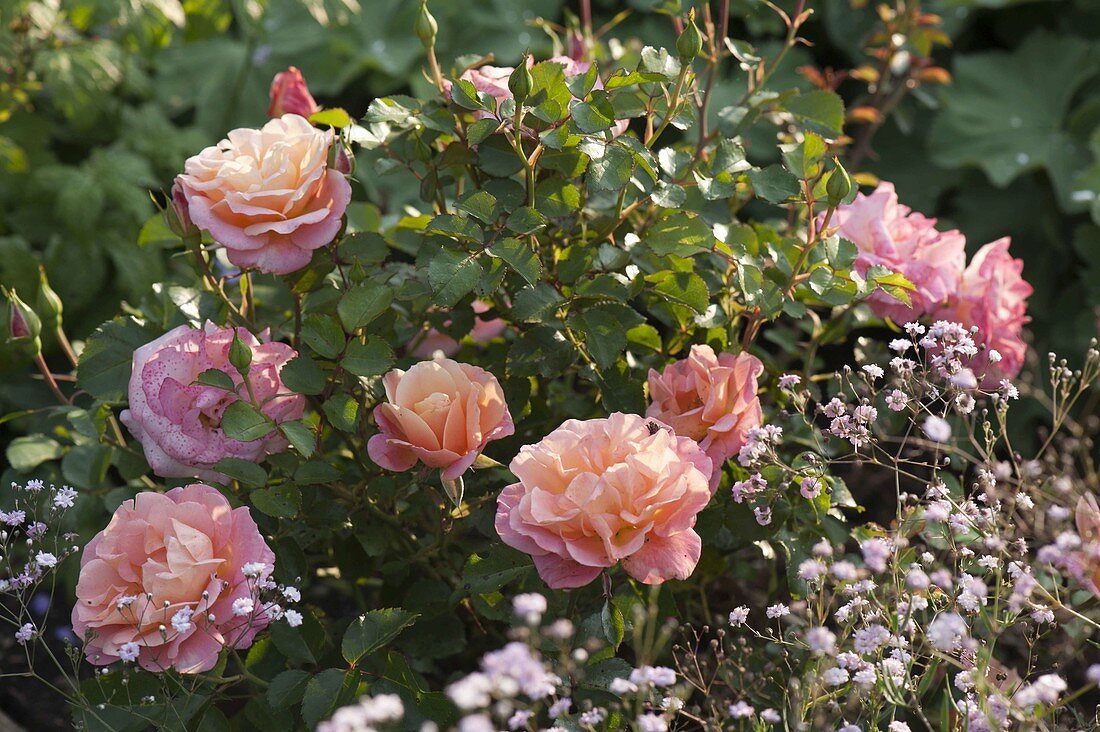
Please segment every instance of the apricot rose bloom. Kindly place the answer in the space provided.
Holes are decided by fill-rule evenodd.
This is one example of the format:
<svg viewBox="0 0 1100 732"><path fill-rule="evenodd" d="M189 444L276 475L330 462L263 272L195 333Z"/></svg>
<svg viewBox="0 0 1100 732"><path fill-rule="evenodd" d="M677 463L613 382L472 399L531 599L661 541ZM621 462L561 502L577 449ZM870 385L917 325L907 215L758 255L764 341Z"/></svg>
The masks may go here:
<svg viewBox="0 0 1100 732"><path fill-rule="evenodd" d="M444 358L417 363L406 372L396 368L382 377L387 400L374 409L374 417L380 432L368 441L368 454L373 461L384 468L395 471L407 471L419 461L429 467L441 469L443 478L454 481L473 464L489 442L514 434L514 426L500 384L492 374L481 368Z"/></svg>
<svg viewBox="0 0 1100 732"><path fill-rule="evenodd" d="M760 425L762 413L757 393L757 380L763 370L763 364L752 354L715 353L708 345L693 345L688 357L670 365L661 374L651 368L648 377L648 386L651 403L646 414L667 424L679 435L691 438L697 442L713 463L712 483L716 486L724 463L739 451L746 441L749 430Z"/></svg>
<svg viewBox="0 0 1100 732"><path fill-rule="evenodd" d="M270 100L268 114L269 118L277 118L289 113L298 115L307 119L321 109L310 92L303 76L298 68L291 66L286 71L278 73L273 79L270 89Z"/></svg>
<svg viewBox="0 0 1100 732"><path fill-rule="evenodd" d="M901 274L915 286L915 291L910 292L911 306L877 289L867 300L876 315L902 323L916 319L940 306L954 293L965 264L965 237L956 230L941 232L935 228L936 221L899 204L893 183L882 182L870 195L859 194L851 203L838 207L830 225L839 227L839 235L851 241L859 250L854 267L862 277L871 266L879 265Z"/></svg>
<svg viewBox="0 0 1100 732"><path fill-rule="evenodd" d="M73 631L85 641L84 652L90 663L101 666L114 663L137 650L137 662L148 671L176 670L182 673L202 673L214 667L223 648L248 648L257 632L269 624L256 590L273 569L275 558L246 507L234 509L220 492L204 484L193 484L164 493L144 492L123 503L115 512L108 526L96 535L83 551L72 619ZM254 610L246 615L235 614L234 601L251 598ZM246 576L245 566L263 566L258 575Z"/></svg>
<svg viewBox="0 0 1100 732"><path fill-rule="evenodd" d="M697 514L710 502L711 461L695 441L672 432L667 425L635 415L616 413L605 419L568 420L536 444L524 446L509 467L519 481L505 488L497 499L496 530L505 543L531 556L543 581L554 590L580 587L594 580L603 570L620 562L630 575L646 585L690 577L699 559L702 539L693 529Z"/></svg>
<svg viewBox="0 0 1100 732"><path fill-rule="evenodd" d="M211 368L226 374L244 396L248 395L241 376L230 363L228 355L235 329L219 327L209 322L199 329L181 325L135 351L128 391L130 407L121 413L120 419L141 443L150 466L160 477L193 477L224 482L226 477L213 467L220 459L230 457L259 463L268 455L286 450L288 443L276 430L257 440L244 442L229 438L220 427L224 410L239 397L219 387L197 383L198 376ZM306 399L285 389L280 377L281 368L298 354L290 346L276 342L264 342L242 327L235 331L252 352L249 379L260 410L276 423L301 418Z"/></svg>
<svg viewBox="0 0 1100 732"><path fill-rule="evenodd" d="M342 217L351 198L351 187L344 175L328 167L327 160L334 139L332 130L318 130L300 115L287 114L266 123L261 129L234 129L216 146L209 147L186 161L185 172L176 178L187 201L190 217L196 226L209 232L215 241L225 246L229 260L240 268L254 268L266 273L287 274L308 265L313 251L332 242L342 227Z"/></svg>
<svg viewBox="0 0 1100 732"><path fill-rule="evenodd" d="M957 292L937 317L958 322L966 326L975 326L979 329L974 339L987 347L973 359L971 367L981 378L982 388L996 388L1001 379L1015 377L1021 370L1028 349L1021 336L1024 326L1030 319L1027 315L1027 299L1034 289L1021 277L1024 262L1009 255L1010 240L1006 237L985 245L975 255L960 277ZM999 354L999 360L989 358L991 348Z"/></svg>

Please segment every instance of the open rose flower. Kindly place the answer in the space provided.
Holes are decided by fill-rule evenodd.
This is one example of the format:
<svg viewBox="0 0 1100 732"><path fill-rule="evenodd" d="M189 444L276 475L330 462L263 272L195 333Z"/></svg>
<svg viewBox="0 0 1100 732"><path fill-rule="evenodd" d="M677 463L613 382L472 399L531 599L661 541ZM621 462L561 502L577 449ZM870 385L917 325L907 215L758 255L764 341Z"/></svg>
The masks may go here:
<svg viewBox="0 0 1100 732"><path fill-rule="evenodd" d="M916 290L910 293L911 307L878 289L867 300L876 315L901 323L914 320L938 307L954 293L965 263L965 237L956 230L941 232L935 228L936 220L924 216L899 203L893 184L883 181L870 195L858 194L854 202L838 207L830 226L839 226L839 235L855 244L859 251L855 263L855 270L863 276L871 266L880 265L901 274L915 286Z"/></svg>
<svg viewBox="0 0 1100 732"><path fill-rule="evenodd" d="M343 215L351 197L351 187L344 175L328 168L327 159L334 139L332 130L318 130L300 115L290 114L271 120L261 129L235 129L216 146L209 147L186 161L184 173L177 177L192 221L226 248L229 260L241 268L255 268L265 273L286 274L308 265L313 251L332 242L341 228Z"/></svg>
<svg viewBox="0 0 1100 732"><path fill-rule="evenodd" d="M649 395L651 402L646 414L671 426L677 434L697 441L713 463L713 485L717 485L723 464L745 444L749 430L761 424L761 406L757 395L757 380L763 370L763 364L749 353L716 355L711 347L706 345L693 345L687 358L671 364L661 373L651 369L648 376Z"/></svg>
<svg viewBox="0 0 1100 732"><path fill-rule="evenodd" d="M292 66L285 71L276 74L272 82L270 90L270 102L268 112L269 118L276 118L281 117L285 114L295 114L308 119L311 115L320 110L320 106L316 102L310 92L302 74L296 67Z"/></svg>
<svg viewBox="0 0 1100 732"><path fill-rule="evenodd" d="M975 255L960 277L957 291L937 317L977 327L978 332L974 339L987 347L972 360L971 366L974 372L982 376L981 383L984 389L996 388L1001 379L1014 377L1021 371L1028 347L1022 338L1023 327L1030 319L1027 315L1027 299L1034 290L1022 277L1023 260L1012 258L1009 253L1010 239L1006 237L985 245ZM995 350L1000 358L990 358L990 349Z"/></svg>
<svg viewBox="0 0 1100 732"><path fill-rule="evenodd" d="M129 389L129 408L121 413L121 420L141 443L150 466L160 477L193 477L224 482L226 477L213 467L222 458L231 457L259 463L268 455L286 450L288 443L277 431L255 441L243 442L227 437L220 426L225 408L240 397L219 387L196 383L197 377L206 370L215 369L226 374L247 398L248 394L241 376L230 363L228 354L235 330L208 323L199 330L183 324L134 352ZM276 423L301 418L305 404L304 397L287 391L280 379L281 368L298 354L290 346L275 342L262 342L242 327L235 331L253 353L249 374L252 392L261 411Z"/></svg>
<svg viewBox="0 0 1100 732"><path fill-rule="evenodd" d="M471 82L477 91L488 94L500 102L513 97L508 87L508 80L515 67L500 67L489 65L484 65L464 72L459 78ZM592 62L577 60L564 55L550 58L547 62L562 65L566 78L585 75L592 66ZM625 132L629 124L629 119L615 120L611 128L612 135L617 136ZM593 89L604 89L602 80L597 77ZM528 55L527 62L529 67L533 67L536 62ZM482 118L488 118L490 113L482 111L476 115ZM448 95L450 94L450 82L445 82ZM529 131L524 127L525 134Z"/></svg>
<svg viewBox="0 0 1100 732"><path fill-rule="evenodd" d="M620 562L631 576L647 585L690 576L699 560L702 540L693 528L698 514L710 500L711 461L695 441L673 433L666 425L635 415L616 413L605 419L567 421L536 444L523 447L509 467L519 481L504 488L497 501L496 530L505 543L531 556L542 579L553 589L579 588L595 579L603 570Z"/></svg>
<svg viewBox="0 0 1100 732"><path fill-rule="evenodd" d="M88 543L83 552L72 618L73 631L85 641L84 653L91 664L103 666L124 659L135 660L148 671L176 670L182 673L202 673L214 667L223 648L246 648L268 621L257 593L258 583L267 579L276 558L262 537L247 508L233 509L223 495L209 485L193 484L163 493L143 492L117 508L109 524ZM253 612L243 615L235 614L234 602L241 599L252 599ZM249 564L264 567L258 576L247 577L244 568Z"/></svg>
<svg viewBox="0 0 1100 732"><path fill-rule="evenodd" d="M444 358L417 363L407 371L396 369L382 377L387 399L373 411L380 433L368 440L368 454L373 461L384 468L396 471L410 470L418 461L429 467L441 469L443 479L455 480L473 464L489 442L514 434L514 426L506 404L503 391L495 377L483 369Z"/></svg>

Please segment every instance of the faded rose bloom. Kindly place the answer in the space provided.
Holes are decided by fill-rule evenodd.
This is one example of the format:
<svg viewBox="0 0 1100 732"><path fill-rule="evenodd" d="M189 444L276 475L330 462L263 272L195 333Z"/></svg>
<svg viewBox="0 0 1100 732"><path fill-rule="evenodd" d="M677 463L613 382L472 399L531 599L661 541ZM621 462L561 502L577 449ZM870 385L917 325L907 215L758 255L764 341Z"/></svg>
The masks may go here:
<svg viewBox="0 0 1100 732"><path fill-rule="evenodd" d="M882 182L870 195L859 194L852 203L839 206L830 225L839 227L838 234L854 243L859 251L855 263L855 270L863 276L871 266L880 265L901 274L917 287L910 295L912 305L908 306L882 291L876 291L867 300L876 315L901 323L914 320L938 307L954 293L965 263L965 237L956 230L941 232L935 228L936 221L899 204L893 183Z"/></svg>
<svg viewBox="0 0 1100 732"><path fill-rule="evenodd" d="M621 561L625 570L638 581L649 584L690 577L700 557L701 539L693 529L697 515L710 501L711 461L694 440L674 434L665 424L635 415L616 413L605 419L568 420L536 444L523 447L509 467L519 481L504 488L497 501L496 530L506 544L531 555L542 579L553 589L579 588L595 579L603 570Z"/></svg>
<svg viewBox="0 0 1100 732"><path fill-rule="evenodd" d="M440 352L445 356L450 357L459 351L461 343L436 329L432 328L409 355L421 358L431 358L436 352ZM481 344L487 343L502 335L508 326L503 319L497 318L485 320L475 316L473 327L469 335L474 342ZM489 311L490 305L476 299L472 305L472 309L477 316Z"/></svg>
<svg viewBox="0 0 1100 732"><path fill-rule="evenodd" d="M1002 378L1014 378L1021 370L1028 349L1022 338L1023 327L1030 319L1027 315L1027 299L1034 290L1021 276L1024 262L1009 255L1010 239L1006 237L987 244L979 250L961 275L956 293L936 317L958 322L966 326L976 326L978 330L975 340L987 347L971 361L971 367L981 378L982 388L995 389ZM989 349L996 350L1000 358L990 358Z"/></svg>
<svg viewBox="0 0 1100 732"><path fill-rule="evenodd" d="M227 478L213 467L221 458L232 457L260 463L267 455L285 450L289 443L276 431L258 440L243 442L227 437L221 427L222 415L228 406L238 400L238 396L221 388L196 383L197 376L209 369L221 370L240 388L244 380L229 361L228 353L235 331L253 353L249 374L252 391L262 412L277 423L301 418L306 400L300 395L288 392L281 382L280 371L297 353L289 345L257 338L243 328L221 328L209 322L199 330L183 324L134 352L129 388L129 408L121 413L120 419L141 443L150 466L160 477L193 477L224 482ZM247 396L247 389L241 388L240 393Z"/></svg>
<svg viewBox="0 0 1100 732"><path fill-rule="evenodd" d="M745 444L749 430L760 425L762 412L757 395L757 380L763 370L763 364L749 353L716 355L711 347L706 345L693 345L687 358L671 364L661 373L651 369L648 376L649 395L651 402L646 414L671 426L676 434L688 437L698 442L713 464L712 486L716 486L724 463Z"/></svg>
<svg viewBox="0 0 1100 732"><path fill-rule="evenodd" d="M310 92L302 74L296 67L291 66L286 71L276 74L271 84L268 116L273 119L281 117L285 114L295 114L308 119L313 114L320 110L320 106L316 102Z"/></svg>
<svg viewBox="0 0 1100 732"><path fill-rule="evenodd" d="M514 428L501 387L493 375L483 369L444 358L417 363L407 371L393 369L382 378L387 400L374 409L374 416L380 432L368 441L368 454L373 461L384 468L396 471L408 471L419 461L430 467L442 469L442 478L454 481L473 464L489 442L513 434Z"/></svg>
<svg viewBox="0 0 1100 732"><path fill-rule="evenodd" d="M1091 493L1087 493L1078 500L1075 512L1076 527L1081 543L1081 548L1077 551L1069 553L1066 560L1069 571L1080 583L1096 595L1100 597L1100 508L1095 497Z"/></svg>
<svg viewBox="0 0 1100 732"><path fill-rule="evenodd" d="M101 666L119 661L124 656L133 659L134 645L119 654L123 646L136 643L140 666L156 673L170 668L182 673L202 673L214 667L223 648L247 648L269 619L262 611L243 616L234 614L234 603L247 597L258 608L257 581L247 578L242 568L251 562L265 567L260 579L267 579L276 558L262 537L246 506L234 509L220 492L204 484L193 484L164 493L142 492L116 509L110 523L89 542L83 552L72 618L73 631L85 640L84 652L90 663Z"/></svg>
<svg viewBox="0 0 1100 732"><path fill-rule="evenodd" d="M512 94L507 85L510 76L515 67L501 67L486 65L465 71L459 78L471 82L477 91L488 94L496 99L498 103L506 99L512 99ZM551 57L547 62L562 65L565 76L569 78L586 74L592 66L592 62L579 60L566 56ZM629 124L629 119L615 120L611 128L612 135L617 136L625 132ZM604 89L602 80L597 77L593 89ZM528 55L527 62L529 67L533 67L536 62ZM479 112L477 116L484 118L490 116L488 112ZM450 97L450 81L445 86L446 94Z"/></svg>
<svg viewBox="0 0 1100 732"><path fill-rule="evenodd" d="M351 188L345 176L328 168L327 158L334 139L333 130L317 130L302 116L288 114L267 122L261 130L242 128L231 131L217 146L208 147L185 162L185 172L177 178L188 205L191 220L226 248L230 262L241 268L255 268L265 273L286 274L308 265L313 251L332 242L342 227L342 218L351 197Z"/></svg>

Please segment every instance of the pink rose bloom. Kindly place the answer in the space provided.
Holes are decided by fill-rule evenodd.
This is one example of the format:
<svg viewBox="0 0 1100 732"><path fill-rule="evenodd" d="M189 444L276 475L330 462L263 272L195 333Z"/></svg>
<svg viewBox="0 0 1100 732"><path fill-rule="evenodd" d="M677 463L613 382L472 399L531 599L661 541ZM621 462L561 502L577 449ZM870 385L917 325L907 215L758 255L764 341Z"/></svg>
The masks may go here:
<svg viewBox="0 0 1100 732"><path fill-rule="evenodd" d="M1100 507L1092 494L1085 494L1078 501L1075 512L1075 521L1082 548L1069 554L1066 562L1069 572L1086 588L1100 597Z"/></svg>
<svg viewBox="0 0 1100 732"><path fill-rule="evenodd" d="M854 243L859 250L854 269L863 276L871 266L880 265L900 274L916 286L916 290L909 293L913 305L909 306L878 289L867 299L876 315L901 323L914 320L938 307L953 294L965 263L965 238L956 230L941 232L934 228L936 221L899 204L893 183L883 182L869 195L859 194L852 203L840 206L835 213L830 226L838 226L840 235Z"/></svg>
<svg viewBox="0 0 1100 732"><path fill-rule="evenodd" d="M749 430L760 425L762 416L760 401L757 397L757 380L763 370L762 362L750 354L715 353L708 345L693 345L687 358L671 364L661 373L651 369L648 376L648 386L651 403L646 414L671 426L676 434L696 440L713 463L712 485L717 486L723 464L745 444Z"/></svg>
<svg viewBox="0 0 1100 732"><path fill-rule="evenodd" d="M235 129L216 146L209 147L186 161L184 173L178 177L192 221L226 248L229 260L240 268L255 268L265 273L286 274L308 265L313 251L332 242L342 226L342 218L351 197L351 188L345 176L326 167L329 151L334 139L332 130L317 130L302 116L288 114L266 123L262 129Z"/></svg>
<svg viewBox="0 0 1100 732"><path fill-rule="evenodd" d="M73 631L86 641L84 651L89 663L102 666L133 656L144 669L156 672L171 668L182 673L202 673L216 666L221 649L249 647L257 632L269 624L256 590L258 581L268 578L276 557L262 537L246 506L234 510L223 495L208 485L193 484L163 493L143 492L117 509L107 527L96 535L83 550L72 618ZM233 601L252 598L255 610L244 616L234 614ZM247 578L242 568L251 563L264 566L258 577Z"/></svg>
<svg viewBox="0 0 1100 732"><path fill-rule="evenodd" d="M368 454L375 463L388 470L403 471L411 469L418 461L432 468L441 468L443 478L454 481L473 464L489 442L514 434L514 426L500 385L492 374L480 368L444 358L417 363L406 372L398 369L389 372L382 378L387 400L374 409L374 416L380 432L368 441Z"/></svg>
<svg viewBox="0 0 1100 732"><path fill-rule="evenodd" d="M243 442L227 437L221 428L221 420L226 407L239 399L236 395L221 388L196 383L197 376L210 368L227 374L243 395L248 396L241 376L230 363L228 354L234 331L208 322L201 330L183 324L134 352L129 389L129 408L121 412L120 419L142 444L147 459L154 472L161 477L193 477L222 482L227 479L213 467L222 458L231 457L259 463L268 455L286 450L288 443L277 430L255 441ZM262 342L242 327L235 330L254 353L248 375L252 391L262 412L277 423L301 418L306 398L287 391L280 379L281 368L298 354L291 346L276 342Z"/></svg>
<svg viewBox="0 0 1100 732"><path fill-rule="evenodd" d="M488 94L496 99L498 103L506 99L511 99L513 95L506 84L515 67L501 67L487 65L465 71L460 78L471 82L477 91ZM556 56L547 60L562 66L566 79L586 74L592 66L592 62L577 60L567 56ZM625 132L629 124L629 119L616 120L611 129L612 135L617 136ZM602 80L597 76L593 89L604 89ZM485 112L478 112L477 117L486 118L492 116ZM528 67L533 67L536 62L528 55ZM450 96L450 82L445 82L447 95Z"/></svg>
<svg viewBox="0 0 1100 732"><path fill-rule="evenodd" d="M448 357L453 356L460 348L459 342L432 327L410 355L421 358L431 358L437 351ZM472 341L481 344L485 344L502 335L507 327L506 322L499 318L484 320L479 317L475 317L473 327L469 335ZM480 300L475 300L472 305L472 310L478 315L486 313L491 307Z"/></svg>
<svg viewBox="0 0 1100 732"><path fill-rule="evenodd" d="M628 574L646 585L690 577L700 557L701 539L693 529L697 514L710 502L711 461L693 440L674 434L666 425L635 415L616 413L605 419L567 421L536 444L524 446L509 467L519 481L506 487L497 499L496 530L505 543L531 556L542 579L553 589L579 588L595 579L603 570L621 561Z"/></svg>
<svg viewBox="0 0 1100 732"><path fill-rule="evenodd" d="M273 119L281 117L285 114L294 114L308 119L313 114L320 110L320 106L316 102L310 92L302 74L296 67L290 66L287 71L277 73L271 84L268 116Z"/></svg>
<svg viewBox="0 0 1100 732"><path fill-rule="evenodd" d="M972 360L971 367L981 378L981 386L987 389L996 388L1002 378L1014 378L1021 370L1028 349L1022 338L1023 327L1031 319L1026 315L1027 299L1034 290L1021 276L1024 262L1009 255L1010 238L1005 237L983 246L975 255L960 277L957 293L936 317L979 328L975 340L987 347ZM1001 360L989 359L989 349L996 350Z"/></svg>

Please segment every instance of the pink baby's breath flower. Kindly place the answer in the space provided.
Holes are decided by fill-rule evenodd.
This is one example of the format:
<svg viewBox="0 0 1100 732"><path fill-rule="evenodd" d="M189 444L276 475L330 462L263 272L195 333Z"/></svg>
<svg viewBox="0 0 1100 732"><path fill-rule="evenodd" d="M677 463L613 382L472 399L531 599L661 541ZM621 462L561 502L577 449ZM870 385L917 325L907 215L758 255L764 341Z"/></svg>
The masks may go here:
<svg viewBox="0 0 1100 732"><path fill-rule="evenodd" d="M729 622L732 627L740 627L745 624L748 618L750 610L747 606L739 606L729 613Z"/></svg>
<svg viewBox="0 0 1100 732"><path fill-rule="evenodd" d="M766 610L766 615L768 618L777 619L786 616L790 614L790 608L786 605L782 603L778 603L768 607Z"/></svg>
<svg viewBox="0 0 1100 732"><path fill-rule="evenodd" d="M782 389L789 389L800 384L802 380L800 376L793 374L782 374L778 380L778 386Z"/></svg>
<svg viewBox="0 0 1100 732"><path fill-rule="evenodd" d="M820 479L812 476L806 476L800 482L800 494L809 501L815 499L820 495L822 488L822 484Z"/></svg>

